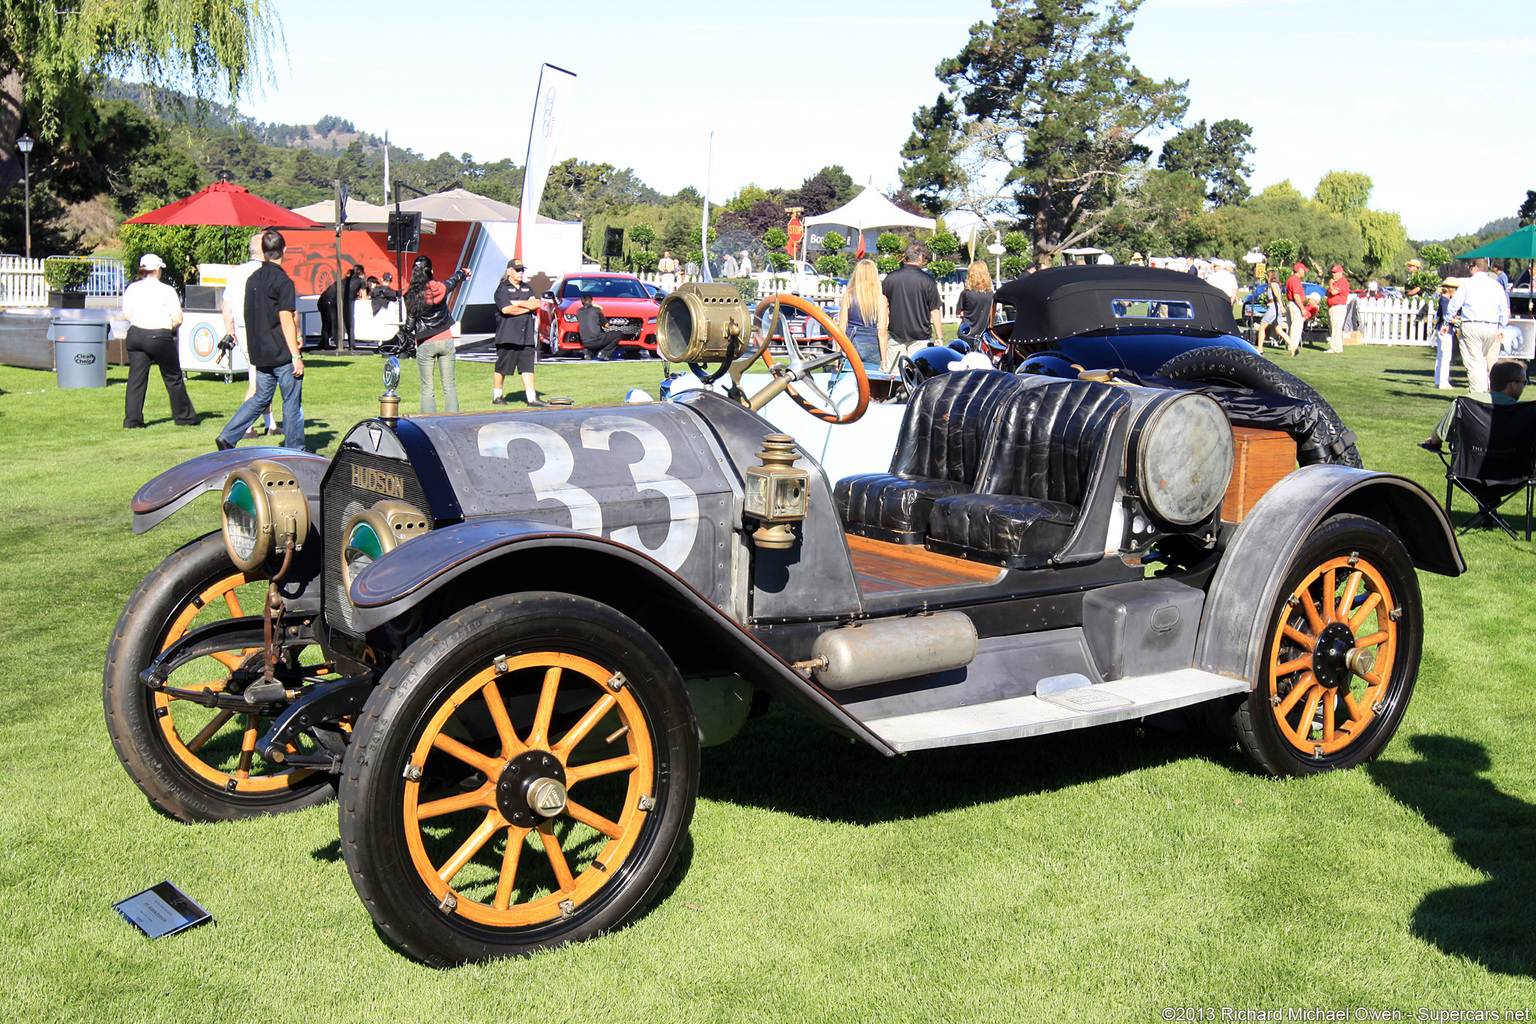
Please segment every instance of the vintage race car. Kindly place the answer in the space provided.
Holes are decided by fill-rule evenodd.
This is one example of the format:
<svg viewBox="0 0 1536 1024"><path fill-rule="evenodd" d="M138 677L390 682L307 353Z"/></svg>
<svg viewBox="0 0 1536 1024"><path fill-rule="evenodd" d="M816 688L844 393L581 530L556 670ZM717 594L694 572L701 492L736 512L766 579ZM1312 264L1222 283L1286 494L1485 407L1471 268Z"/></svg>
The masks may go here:
<svg viewBox="0 0 1536 1024"><path fill-rule="evenodd" d="M1330 463L1295 468L1294 445L1283 432L1233 430L1221 405L1205 393L986 370L943 374L921 384L905 408L889 470L835 480L759 410L783 392L825 421L855 422L868 406L868 380L845 337L833 355L768 352L781 295L750 312L730 286L684 284L661 308L661 352L727 390L694 389L651 404L402 418L389 387L378 415L348 430L334 458L251 447L202 456L148 481L132 501L135 532L147 531L206 491L220 494L222 528L172 553L130 596L109 644L103 684L107 726L124 768L157 808L191 822L287 811L338 796L342 849L352 881L381 932L410 955L439 966L519 954L591 937L635 919L661 890L683 845L698 791L701 746L726 742L772 698L887 755L1027 737L1181 711L1230 731L1263 772L1292 776L1352 767L1376 757L1398 728L1415 683L1425 619L1415 569L1456 576L1465 565L1443 512L1414 482ZM845 358L859 395L835 409L813 372ZM743 372L761 358L772 376L756 395L742 393Z"/></svg>

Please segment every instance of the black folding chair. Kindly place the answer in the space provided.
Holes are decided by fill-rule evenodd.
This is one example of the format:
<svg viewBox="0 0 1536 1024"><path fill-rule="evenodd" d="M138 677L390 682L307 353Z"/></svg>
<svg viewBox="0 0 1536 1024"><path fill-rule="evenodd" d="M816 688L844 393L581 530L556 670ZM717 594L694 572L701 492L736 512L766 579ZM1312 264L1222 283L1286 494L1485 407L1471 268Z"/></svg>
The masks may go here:
<svg viewBox="0 0 1536 1024"><path fill-rule="evenodd" d="M1478 511L1460 528L1459 535L1483 523L1498 525L1514 540L1517 533L1498 511L1511 497L1525 490L1525 540L1532 539L1533 496L1536 492L1536 403L1492 405L1465 397L1456 398L1449 440L1450 454L1438 453L1446 467L1447 488L1446 511L1450 516L1453 495L1459 488L1475 502Z"/></svg>

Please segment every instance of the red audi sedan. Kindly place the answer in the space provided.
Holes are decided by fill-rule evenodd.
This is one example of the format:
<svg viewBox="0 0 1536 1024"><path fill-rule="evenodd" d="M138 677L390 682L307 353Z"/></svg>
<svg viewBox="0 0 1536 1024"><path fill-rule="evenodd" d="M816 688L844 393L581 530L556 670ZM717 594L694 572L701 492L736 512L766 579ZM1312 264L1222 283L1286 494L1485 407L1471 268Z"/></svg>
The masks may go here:
<svg viewBox="0 0 1536 1024"><path fill-rule="evenodd" d="M589 295L604 314L604 329L619 336L618 352L638 351L642 357L656 355L658 303L638 278L630 274L593 271L584 271L565 275L543 296L539 324L540 337L550 355L582 351L576 315L582 295Z"/></svg>

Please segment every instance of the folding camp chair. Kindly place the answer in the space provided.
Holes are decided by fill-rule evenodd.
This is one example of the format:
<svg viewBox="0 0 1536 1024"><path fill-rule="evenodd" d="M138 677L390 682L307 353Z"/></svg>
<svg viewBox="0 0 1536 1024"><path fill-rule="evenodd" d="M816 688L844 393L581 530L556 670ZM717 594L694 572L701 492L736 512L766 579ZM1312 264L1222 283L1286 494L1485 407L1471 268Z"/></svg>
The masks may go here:
<svg viewBox="0 0 1536 1024"><path fill-rule="evenodd" d="M1533 495L1536 491L1536 403L1492 405L1466 397L1456 399L1449 439L1450 454L1438 453L1446 467L1447 488L1446 511L1450 516L1453 493L1459 489L1473 499L1478 511L1457 531L1462 534L1481 524L1496 524L1516 540L1516 532L1498 511L1504 503L1524 489L1526 497L1525 540L1532 540Z"/></svg>

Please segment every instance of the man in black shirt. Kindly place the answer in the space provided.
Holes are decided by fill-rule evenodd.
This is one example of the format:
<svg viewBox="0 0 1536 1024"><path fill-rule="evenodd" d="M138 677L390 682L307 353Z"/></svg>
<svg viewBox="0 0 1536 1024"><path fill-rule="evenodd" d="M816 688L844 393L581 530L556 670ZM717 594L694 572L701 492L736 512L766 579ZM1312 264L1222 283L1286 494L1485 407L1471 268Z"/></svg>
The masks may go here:
<svg viewBox="0 0 1536 1024"><path fill-rule="evenodd" d="M292 280L281 265L285 247L284 237L273 228L262 234L263 264L247 279L244 305L248 356L256 371L256 394L242 404L215 441L218 450L232 449L272 399L274 391L281 389L283 403L284 447L305 451L305 427L302 405L303 359L295 312L296 293Z"/></svg>
<svg viewBox="0 0 1536 1024"><path fill-rule="evenodd" d="M538 397L534 380L537 315L541 303L524 280L524 265L516 259L508 260L506 272L494 295L493 304L498 314L494 342L497 355L493 379L493 405L504 405L507 401L503 394L504 378L514 373L521 373L527 404L532 408L549 404Z"/></svg>
<svg viewBox="0 0 1536 1024"><path fill-rule="evenodd" d="M355 301L366 286L366 273L361 266L355 266L349 269L344 279L343 293L344 299L341 311L348 347L355 348Z"/></svg>
<svg viewBox="0 0 1536 1024"><path fill-rule="evenodd" d="M330 345L338 341L337 328L337 294L338 290L336 282L332 281L317 297L317 308L321 318L321 348Z"/></svg>
<svg viewBox="0 0 1536 1024"><path fill-rule="evenodd" d="M605 319L601 308L594 305L590 294L583 294L576 315L580 339L590 358L605 360L613 358L619 342L618 334L605 330Z"/></svg>
<svg viewBox="0 0 1536 1024"><path fill-rule="evenodd" d="M929 254L925 245L915 242L907 246L902 267L886 276L881 290L889 302L889 329L890 343L886 356L892 365L881 367L888 372L901 354L910 355L928 346L939 343L942 338L941 304L936 280L922 268L928 262Z"/></svg>

